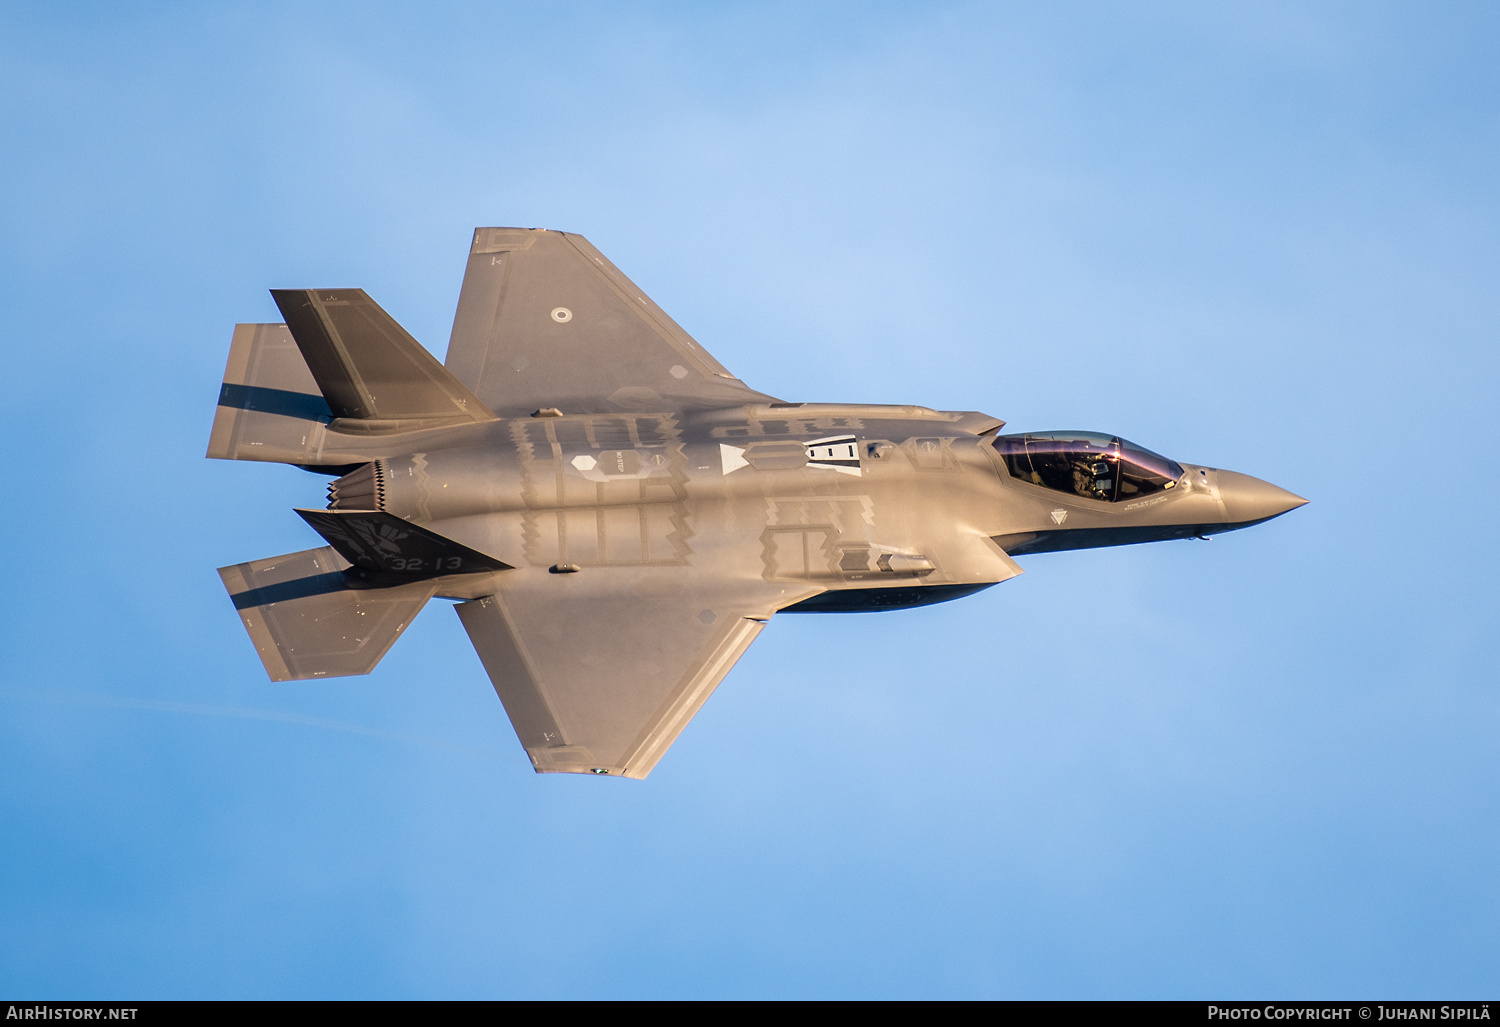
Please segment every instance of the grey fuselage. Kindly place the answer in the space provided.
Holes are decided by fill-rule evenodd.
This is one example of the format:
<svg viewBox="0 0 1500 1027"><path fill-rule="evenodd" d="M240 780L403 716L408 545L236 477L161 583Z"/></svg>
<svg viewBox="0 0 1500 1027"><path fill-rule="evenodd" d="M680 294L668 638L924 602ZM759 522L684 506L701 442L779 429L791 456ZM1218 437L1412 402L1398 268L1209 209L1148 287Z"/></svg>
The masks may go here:
<svg viewBox="0 0 1500 1027"><path fill-rule="evenodd" d="M852 612L922 605L964 595L1018 574L1012 555L1202 536L1248 526L1303 504L1300 498L1250 476L1189 464L1169 487L1132 501L1104 502L1013 477L993 445L1001 422L983 414L940 412L920 407L825 404L778 404L680 412L537 416L409 433L388 439L327 431L313 446L317 465L367 462L333 487L331 507L369 508L372 490L379 508L515 567L570 573L597 568L688 568L719 581L757 581L780 592L773 604L786 612ZM473 599L494 590L494 582L469 575L442 580L438 594Z"/></svg>

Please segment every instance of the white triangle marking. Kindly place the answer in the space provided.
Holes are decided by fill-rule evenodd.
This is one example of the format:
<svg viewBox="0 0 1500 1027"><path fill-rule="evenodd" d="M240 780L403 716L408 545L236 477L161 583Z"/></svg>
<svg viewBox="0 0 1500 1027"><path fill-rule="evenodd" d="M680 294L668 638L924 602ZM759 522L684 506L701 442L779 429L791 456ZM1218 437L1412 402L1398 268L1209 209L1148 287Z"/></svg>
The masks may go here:
<svg viewBox="0 0 1500 1027"><path fill-rule="evenodd" d="M721 444L722 473L726 475L742 467L750 466L743 456L745 449Z"/></svg>

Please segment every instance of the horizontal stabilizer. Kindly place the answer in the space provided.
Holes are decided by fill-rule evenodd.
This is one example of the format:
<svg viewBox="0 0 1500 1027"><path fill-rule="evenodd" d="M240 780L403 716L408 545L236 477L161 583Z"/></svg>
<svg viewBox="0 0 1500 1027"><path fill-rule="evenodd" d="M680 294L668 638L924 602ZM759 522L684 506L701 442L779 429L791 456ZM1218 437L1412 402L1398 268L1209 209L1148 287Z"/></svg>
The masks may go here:
<svg viewBox="0 0 1500 1027"><path fill-rule="evenodd" d="M441 425L495 420L494 414L361 289L326 289L322 290L272 290L273 297L286 320L287 327L334 416L343 422L333 426L340 431L378 434Z"/></svg>
<svg viewBox="0 0 1500 1027"><path fill-rule="evenodd" d="M347 561L359 570L422 578L510 569L507 564L388 513L380 511L339 511L298 509L297 513Z"/></svg>
<svg viewBox="0 0 1500 1027"><path fill-rule="evenodd" d="M329 547L220 568L220 575L272 681L369 674L434 593L435 585L422 579L387 588L353 588L361 582L344 574L350 565Z"/></svg>
<svg viewBox="0 0 1500 1027"><path fill-rule="evenodd" d="M230 353L216 411L207 454L208 458L318 464L320 445L332 413L289 331L283 324L240 324L235 327Z"/></svg>

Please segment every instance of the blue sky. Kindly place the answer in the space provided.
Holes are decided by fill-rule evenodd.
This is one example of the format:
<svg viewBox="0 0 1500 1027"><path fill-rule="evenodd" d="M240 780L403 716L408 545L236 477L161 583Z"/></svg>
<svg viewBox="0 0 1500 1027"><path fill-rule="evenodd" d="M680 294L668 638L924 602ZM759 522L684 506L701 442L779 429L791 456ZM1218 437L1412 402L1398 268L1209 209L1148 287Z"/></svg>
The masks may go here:
<svg viewBox="0 0 1500 1027"><path fill-rule="evenodd" d="M7 583L0 600L0 993L40 997L1491 997L1500 978L1494 421L1498 389L1500 13L1485 3L1134 4L0 4L0 308L4 313ZM903 402L991 412L1021 429L1106 429L1178 458L1265 477L1313 501L1278 522L1216 539L1026 558L1024 576L963 602L897 614L777 619L645 783L533 775L455 615L433 603L371 677L274 685L265 679L213 568L317 544L290 508L319 502L324 480L292 469L202 459L233 323L277 319L268 287L361 286L441 355L474 225L544 226L582 232L753 387L793 400Z"/></svg>

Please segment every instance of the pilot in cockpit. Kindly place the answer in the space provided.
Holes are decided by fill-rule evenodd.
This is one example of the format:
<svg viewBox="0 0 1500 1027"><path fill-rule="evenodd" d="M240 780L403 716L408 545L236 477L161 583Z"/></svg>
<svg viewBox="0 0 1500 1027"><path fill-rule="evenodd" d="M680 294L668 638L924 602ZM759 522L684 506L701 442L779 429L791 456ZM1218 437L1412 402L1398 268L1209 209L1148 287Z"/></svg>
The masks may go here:
<svg viewBox="0 0 1500 1027"><path fill-rule="evenodd" d="M1053 490L1099 501L1112 502L1174 488L1184 472L1181 466L1165 457L1113 436L1080 432L1057 432L1053 433L998 436L993 443L1013 477Z"/></svg>

